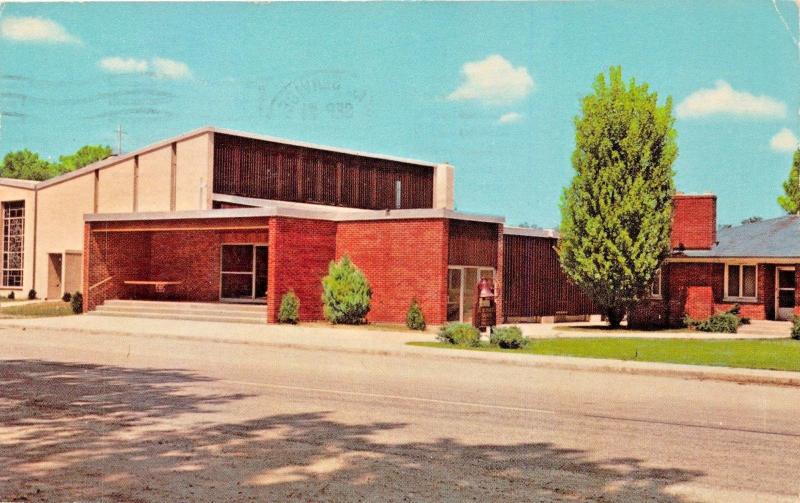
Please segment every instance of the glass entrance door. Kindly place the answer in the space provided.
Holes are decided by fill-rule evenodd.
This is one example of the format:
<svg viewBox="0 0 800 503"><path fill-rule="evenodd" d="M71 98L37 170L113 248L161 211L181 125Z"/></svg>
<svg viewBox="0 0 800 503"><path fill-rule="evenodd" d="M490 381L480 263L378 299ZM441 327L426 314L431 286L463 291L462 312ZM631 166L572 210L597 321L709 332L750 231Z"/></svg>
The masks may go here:
<svg viewBox="0 0 800 503"><path fill-rule="evenodd" d="M227 301L252 302L257 301L262 302L266 301L267 283L267 260L268 254L266 245L242 244L224 244L221 250L220 300Z"/></svg>
<svg viewBox="0 0 800 503"><path fill-rule="evenodd" d="M476 289L479 280L485 278L494 279L494 268L452 266L448 268L448 291L447 314L447 321L452 322L456 322L471 323L473 318Z"/></svg>
<svg viewBox="0 0 800 503"><path fill-rule="evenodd" d="M777 276L776 281L777 290L776 295L776 319L781 320L791 320L794 314L795 302L795 295L796 279L794 267L779 267L776 271Z"/></svg>

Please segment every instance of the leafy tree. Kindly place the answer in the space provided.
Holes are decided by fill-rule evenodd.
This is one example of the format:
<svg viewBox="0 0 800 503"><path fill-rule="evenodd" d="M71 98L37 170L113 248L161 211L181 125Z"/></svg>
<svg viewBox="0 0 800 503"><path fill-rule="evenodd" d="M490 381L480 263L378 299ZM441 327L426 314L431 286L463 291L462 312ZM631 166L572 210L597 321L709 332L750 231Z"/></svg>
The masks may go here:
<svg viewBox="0 0 800 503"><path fill-rule="evenodd" d="M365 322L365 318L369 311L372 293L370 285L361 270L356 267L346 255L338 262L331 261L329 265L329 274L322 279L323 294L322 298L324 315L332 324L361 324Z"/></svg>
<svg viewBox="0 0 800 503"><path fill-rule="evenodd" d="M104 145L85 145L72 154L59 156L59 169L60 173L65 173L73 171L92 163L109 157L112 153L111 147Z"/></svg>
<svg viewBox="0 0 800 503"><path fill-rule="evenodd" d="M648 84L637 84L633 78L626 84L623 80L621 67L612 67L607 78L602 72L593 84L594 92L582 99L582 114L575 118L576 145L571 161L576 173L562 197L561 206L562 217L559 256L562 267L569 277L589 295L606 316L612 327L618 327L627 310L648 287L661 263L669 252L672 204L674 189L672 165L677 155L676 133L673 127L672 102L668 96L664 105L659 105L657 94L649 91Z"/></svg>
<svg viewBox="0 0 800 503"><path fill-rule="evenodd" d="M757 216L751 216L741 221L741 224L745 224L756 223L762 221L763 221L763 217Z"/></svg>
<svg viewBox="0 0 800 503"><path fill-rule="evenodd" d="M784 195L779 196L777 200L779 204L787 214L796 214L800 213L800 149L797 149L793 156L792 166L787 180L783 183Z"/></svg>
<svg viewBox="0 0 800 503"><path fill-rule="evenodd" d="M10 152L6 154L0 167L0 176L10 178L41 181L56 175L59 169L53 164L43 159L36 153L26 149L18 151Z"/></svg>

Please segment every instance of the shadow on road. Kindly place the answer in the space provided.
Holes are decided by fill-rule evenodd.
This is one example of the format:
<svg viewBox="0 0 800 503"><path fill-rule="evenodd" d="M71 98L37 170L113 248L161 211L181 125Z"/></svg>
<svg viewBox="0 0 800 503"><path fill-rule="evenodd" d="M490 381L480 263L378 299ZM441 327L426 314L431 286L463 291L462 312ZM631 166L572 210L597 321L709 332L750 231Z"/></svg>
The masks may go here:
<svg viewBox="0 0 800 503"><path fill-rule="evenodd" d="M405 424L372 422L348 424L331 420L328 412L277 414L249 421L219 423L212 414L245 406L248 394L206 394L201 385L212 380L189 372L160 369L134 369L25 360L0 362L0 500L33 501L111 500L116 501L314 501L371 500L402 501L436 500L569 501L686 501L669 493L669 487L702 476L701 472L646 467L640 459L589 459L587 451L563 449L546 442L471 445L448 438L418 442L406 440L413 431Z"/></svg>

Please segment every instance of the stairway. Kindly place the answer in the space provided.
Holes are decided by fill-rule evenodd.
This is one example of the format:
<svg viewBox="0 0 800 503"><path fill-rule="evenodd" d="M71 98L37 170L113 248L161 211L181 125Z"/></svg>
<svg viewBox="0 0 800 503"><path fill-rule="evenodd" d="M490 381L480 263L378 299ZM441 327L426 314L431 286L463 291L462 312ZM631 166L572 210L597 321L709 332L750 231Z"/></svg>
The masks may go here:
<svg viewBox="0 0 800 503"><path fill-rule="evenodd" d="M86 314L93 316L128 317L196 321L206 321L236 323L248 323L261 324L266 323L266 304L205 303L193 302L174 302L134 300L108 300L93 311Z"/></svg>

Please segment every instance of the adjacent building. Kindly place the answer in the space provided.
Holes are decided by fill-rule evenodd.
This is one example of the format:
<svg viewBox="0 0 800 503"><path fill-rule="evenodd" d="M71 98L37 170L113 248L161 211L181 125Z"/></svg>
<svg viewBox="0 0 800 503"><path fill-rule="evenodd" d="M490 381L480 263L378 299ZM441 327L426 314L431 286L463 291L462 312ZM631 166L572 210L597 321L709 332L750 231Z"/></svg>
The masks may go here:
<svg viewBox="0 0 800 503"><path fill-rule="evenodd" d="M672 255L666 260L647 297L628 314L631 325L679 326L686 315L696 319L703 319L713 314L726 311L738 305L742 316L762 320L787 320L800 313L800 293L797 288L800 281L800 216L793 215L718 229L716 219L716 197L710 194L698 195L678 194L674 200L672 243Z"/></svg>
<svg viewBox="0 0 800 503"><path fill-rule="evenodd" d="M330 261L347 255L363 270L374 289L370 321L401 322L412 299L418 301L429 323L472 320L474 286L481 277L494 278L500 320L523 321L585 318L595 309L559 268L555 247L558 237L553 231L507 227L501 217L463 213L454 210L454 169L451 165L367 153L215 128L207 126L40 183L0 179L0 194L4 223L1 293L37 291L40 297L59 298L64 292L83 291L85 309L92 310L109 299L146 298L162 300L264 304L264 320L274 323L282 295L291 290L301 298L301 320L322 319L321 282Z"/></svg>

